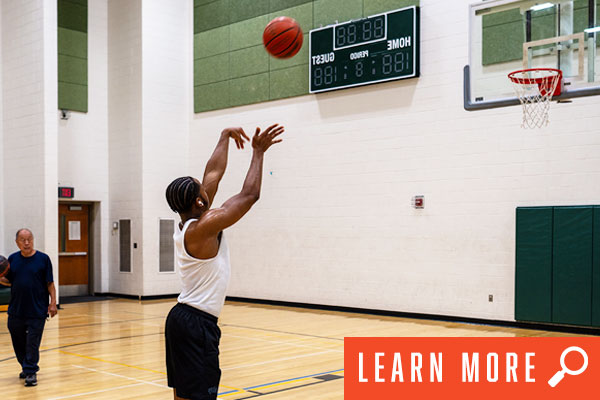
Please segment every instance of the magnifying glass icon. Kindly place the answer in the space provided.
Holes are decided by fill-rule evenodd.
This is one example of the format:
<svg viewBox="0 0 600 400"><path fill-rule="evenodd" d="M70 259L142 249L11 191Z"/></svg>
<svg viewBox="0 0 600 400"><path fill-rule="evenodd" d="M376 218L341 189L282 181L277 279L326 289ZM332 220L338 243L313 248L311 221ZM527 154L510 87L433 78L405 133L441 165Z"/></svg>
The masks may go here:
<svg viewBox="0 0 600 400"><path fill-rule="evenodd" d="M575 346L571 346L564 350L561 355L560 364L562 369L555 374L547 383L552 387L554 387L564 378L565 374L574 375L578 375L582 373L587 369L588 363L588 358L587 354L584 350L579 347ZM566 355L573 351L578 352L583 356L584 360L583 366L577 370L571 370L565 366L565 361Z"/></svg>

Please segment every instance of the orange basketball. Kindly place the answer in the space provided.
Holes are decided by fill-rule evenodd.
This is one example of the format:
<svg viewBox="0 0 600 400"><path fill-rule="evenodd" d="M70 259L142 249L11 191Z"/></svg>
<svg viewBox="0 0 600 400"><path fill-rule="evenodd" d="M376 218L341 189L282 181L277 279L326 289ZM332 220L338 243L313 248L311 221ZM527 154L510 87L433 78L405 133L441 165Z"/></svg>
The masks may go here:
<svg viewBox="0 0 600 400"><path fill-rule="evenodd" d="M298 23L293 18L282 16L274 19L268 23L263 32L263 43L268 53L277 58L289 58L295 55L301 48L303 41L303 33Z"/></svg>

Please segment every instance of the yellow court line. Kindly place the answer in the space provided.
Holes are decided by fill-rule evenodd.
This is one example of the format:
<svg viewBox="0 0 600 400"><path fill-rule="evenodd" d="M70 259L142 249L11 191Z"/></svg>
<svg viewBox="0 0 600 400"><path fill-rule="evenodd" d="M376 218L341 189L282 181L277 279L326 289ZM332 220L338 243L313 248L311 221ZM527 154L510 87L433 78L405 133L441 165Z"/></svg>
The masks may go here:
<svg viewBox="0 0 600 400"><path fill-rule="evenodd" d="M82 355L81 354L73 353L62 350L57 350L60 352L65 354L79 357L92 360L97 361L113 364L127 367L142 370L161 374L166 375L166 372L158 371L141 367L131 365L112 361L94 357Z"/></svg>
<svg viewBox="0 0 600 400"><path fill-rule="evenodd" d="M161 374L166 375L166 372L158 371L141 367L131 365L112 361L94 357L88 356L83 355L62 350L57 350L60 352L65 354L83 358L101 362L103 362L123 366L140 370L152 372ZM228 389L236 390L242 392L246 392L245 390L233 387L223 385L219 385L222 387Z"/></svg>

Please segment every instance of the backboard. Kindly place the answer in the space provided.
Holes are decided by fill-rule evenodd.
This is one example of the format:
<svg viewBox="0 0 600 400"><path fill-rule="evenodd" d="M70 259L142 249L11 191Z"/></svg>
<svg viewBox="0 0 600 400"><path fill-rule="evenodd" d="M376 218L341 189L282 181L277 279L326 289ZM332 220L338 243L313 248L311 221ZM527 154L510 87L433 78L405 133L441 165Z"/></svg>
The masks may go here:
<svg viewBox="0 0 600 400"><path fill-rule="evenodd" d="M600 6L600 0L571 0L567 1L523 0L488 0L475 3L470 6L470 43L469 66L465 70L465 108L480 109L519 104L507 76L512 71L530 68L557 68L563 71L563 94L554 100L562 100L583 96L600 94L600 16L598 10Z"/></svg>

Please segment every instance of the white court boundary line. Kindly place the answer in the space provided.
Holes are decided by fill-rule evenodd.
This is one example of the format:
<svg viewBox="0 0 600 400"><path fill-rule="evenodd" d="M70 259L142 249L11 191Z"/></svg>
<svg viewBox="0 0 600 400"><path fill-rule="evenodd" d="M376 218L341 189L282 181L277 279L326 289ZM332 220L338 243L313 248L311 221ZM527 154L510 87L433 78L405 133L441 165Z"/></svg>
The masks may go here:
<svg viewBox="0 0 600 400"><path fill-rule="evenodd" d="M162 385L151 381L147 381L129 377L122 375L108 372L86 367L81 366L77 365L71 365L74 367L84 369L90 371L113 376L121 378L138 382L139 383L134 384L126 385L93 391L71 395L56 397L47 400L55 400L71 398L93 394L111 391L129 387L139 386L145 384L147 384L171 390L171 388L165 385ZM158 380L157 381L163 380L165 378Z"/></svg>
<svg viewBox="0 0 600 400"><path fill-rule="evenodd" d="M226 336L230 337L239 338L246 340L260 341L275 344L283 344L291 346L308 348L322 350L326 350L330 352L336 352L343 353L343 350L329 349L325 347L314 346L291 342L272 340L242 336L234 335L226 333L223 333L222 336Z"/></svg>
<svg viewBox="0 0 600 400"><path fill-rule="evenodd" d="M71 365L74 367L84 369L95 372L122 378L152 385L164 388L169 388L169 387L165 385L161 385L150 381L147 381L129 377L122 375L99 370L82 366L76 365Z"/></svg>
<svg viewBox="0 0 600 400"><path fill-rule="evenodd" d="M274 359L267 361L251 364L240 365L232 367L226 368L222 368L222 371L228 371L241 368L245 368L268 364L276 362L291 360L297 359L314 356L323 354L335 352L335 350L325 351L319 352L300 355L297 356Z"/></svg>
<svg viewBox="0 0 600 400"><path fill-rule="evenodd" d="M132 384L114 387L100 390L93 391L71 395L64 396L51 398L47 400L54 400L65 399L88 395L101 393L116 390L138 386L140 386L144 384L145 383L134 383L136 384Z"/></svg>

